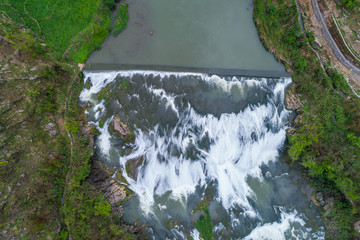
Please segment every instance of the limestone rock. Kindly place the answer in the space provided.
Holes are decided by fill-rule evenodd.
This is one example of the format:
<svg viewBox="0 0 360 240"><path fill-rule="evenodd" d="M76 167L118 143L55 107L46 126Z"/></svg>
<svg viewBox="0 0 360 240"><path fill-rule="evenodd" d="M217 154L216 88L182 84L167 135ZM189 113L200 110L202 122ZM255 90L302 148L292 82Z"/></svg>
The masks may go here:
<svg viewBox="0 0 360 240"><path fill-rule="evenodd" d="M324 206L325 204L325 202L323 196L321 192L317 192L315 196L316 200L319 202L320 206Z"/></svg>
<svg viewBox="0 0 360 240"><path fill-rule="evenodd" d="M90 175L88 176L87 181L95 184L100 190L104 192L104 196L106 197L109 202L111 206L111 211L117 214L118 217L121 217L123 213L123 206L118 204L118 203L127 199L126 187L118 183L118 182L111 178L111 176L103 166L100 162L92 158L91 169Z"/></svg>
<svg viewBox="0 0 360 240"><path fill-rule="evenodd" d="M137 158L129 160L128 161L126 164L126 169L128 176L135 180L137 179L138 173L138 168L142 165L143 161L143 157L139 157L141 158Z"/></svg>
<svg viewBox="0 0 360 240"><path fill-rule="evenodd" d="M130 138L133 134L130 130L127 124L123 123L118 115L116 115L110 125L112 131L109 132L112 132L117 136L123 139L125 139Z"/></svg>
<svg viewBox="0 0 360 240"><path fill-rule="evenodd" d="M287 129L286 130L287 135L291 135L295 134L296 131L295 128L292 127Z"/></svg>
<svg viewBox="0 0 360 240"><path fill-rule="evenodd" d="M48 123L46 126L45 124L44 131L48 131L54 128L56 125L55 123Z"/></svg>
<svg viewBox="0 0 360 240"><path fill-rule="evenodd" d="M295 92L295 90L293 86L291 89L286 92L285 102L287 110L297 110L303 107L303 105L299 97Z"/></svg>
<svg viewBox="0 0 360 240"><path fill-rule="evenodd" d="M354 224L354 230L358 232L360 235L360 220L358 221Z"/></svg>

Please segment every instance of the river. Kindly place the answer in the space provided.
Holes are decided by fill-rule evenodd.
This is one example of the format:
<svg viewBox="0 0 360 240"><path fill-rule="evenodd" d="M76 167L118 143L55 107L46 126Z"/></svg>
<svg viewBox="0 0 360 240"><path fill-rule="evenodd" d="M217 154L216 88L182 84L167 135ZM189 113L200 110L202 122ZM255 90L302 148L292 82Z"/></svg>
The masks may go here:
<svg viewBox="0 0 360 240"><path fill-rule="evenodd" d="M287 77L267 78L219 75L189 72L129 69L109 71L86 71L84 89L79 98L84 103L91 102L88 117L90 123L96 126L100 133L96 140L95 155L109 165L120 169L128 187L136 194L124 204L124 221L132 225L137 221L146 224L151 239L199 239L204 236L203 228L212 224L210 235L215 239L324 239L323 223L316 207L302 192L306 182L296 169L292 169L285 163L286 153L285 148L287 124L293 119L294 113L284 108L285 91L292 81ZM89 63L170 65L192 67L284 71L283 67L261 45L253 23L251 1L229 1L225 4L218 1L180 1L151 0L130 2L130 21L127 29L117 37L109 37L102 49L91 56ZM109 124L117 114L135 133L135 143L127 143L109 133ZM98 100L97 93L103 89L107 89L107 97Z"/></svg>

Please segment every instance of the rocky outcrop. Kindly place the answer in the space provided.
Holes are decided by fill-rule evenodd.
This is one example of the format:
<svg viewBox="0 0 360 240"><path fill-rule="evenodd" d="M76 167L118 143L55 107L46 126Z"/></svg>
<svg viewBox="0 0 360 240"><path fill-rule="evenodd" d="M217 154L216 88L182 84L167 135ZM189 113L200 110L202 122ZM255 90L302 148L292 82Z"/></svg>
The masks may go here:
<svg viewBox="0 0 360 240"><path fill-rule="evenodd" d="M354 230L358 232L360 235L360 220L358 221L354 224Z"/></svg>
<svg viewBox="0 0 360 240"><path fill-rule="evenodd" d="M124 139L125 142L129 142L133 141L134 137L134 135L127 124L122 122L120 117L117 115L116 115L110 125L109 128L110 133L120 138Z"/></svg>
<svg viewBox="0 0 360 240"><path fill-rule="evenodd" d="M141 158L136 158L128 160L128 162L126 164L126 169L128 176L135 180L137 179L139 169L138 171L138 168L142 165L143 161L143 157L139 157Z"/></svg>
<svg viewBox="0 0 360 240"><path fill-rule="evenodd" d="M287 109L290 110L298 111L299 110L303 107L304 103L300 100L299 96L295 91L295 84L293 84L291 88L286 92L285 103Z"/></svg>
<svg viewBox="0 0 360 240"><path fill-rule="evenodd" d="M111 178L111 172L104 167L101 162L93 158L92 157L91 164L91 169L89 177L88 175L87 181L95 184L100 190L104 192L104 196L106 197L109 202L111 206L111 211L116 214L119 218L123 215L123 210L122 205L117 203L124 201L128 198L125 187L124 185L120 185L118 182Z"/></svg>

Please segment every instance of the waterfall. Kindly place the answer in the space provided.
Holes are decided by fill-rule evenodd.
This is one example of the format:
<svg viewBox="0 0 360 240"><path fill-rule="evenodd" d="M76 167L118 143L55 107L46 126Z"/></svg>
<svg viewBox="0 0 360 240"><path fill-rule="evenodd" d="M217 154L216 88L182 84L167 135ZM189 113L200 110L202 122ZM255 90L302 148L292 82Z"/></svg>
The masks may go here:
<svg viewBox="0 0 360 240"><path fill-rule="evenodd" d="M100 131L96 145L97 152L105 159L112 159L121 169L130 189L135 192L138 199L141 214L146 218L159 219L164 216L164 211L172 211L167 202L177 203L176 208L183 208L184 212L190 213L189 207L194 196L204 197L204 189L214 188L214 200L228 216L232 231L231 236L244 236L248 235L247 239L261 239L261 231L273 231L273 239L277 239L296 223L300 226L306 225L303 219L294 211L278 210L279 221L263 227L264 220L256 206L257 196L248 182L249 178L256 179L261 183L264 179L261 167L278 161L279 151L283 148L286 137L286 128L291 112L285 109L284 102L285 91L291 82L290 78L269 79L265 78L224 77L206 74L141 71L116 71L112 72L85 72L85 83L92 86L81 93L79 100L92 103L88 118ZM116 113L123 121L127 121L135 133L135 141L130 147L116 144L116 138L109 133L108 127ZM243 221L250 218L251 226L243 233L236 233L240 214ZM138 158L135 177L128 173L126 165ZM109 97L100 101L95 95L105 88L110 89ZM173 238L182 238L184 232L180 228L171 230ZM220 221L215 227L215 232L226 228ZM196 229L192 229L190 234L195 240L199 236ZM304 237L304 230L294 235ZM124 154L126 148L131 149Z"/></svg>

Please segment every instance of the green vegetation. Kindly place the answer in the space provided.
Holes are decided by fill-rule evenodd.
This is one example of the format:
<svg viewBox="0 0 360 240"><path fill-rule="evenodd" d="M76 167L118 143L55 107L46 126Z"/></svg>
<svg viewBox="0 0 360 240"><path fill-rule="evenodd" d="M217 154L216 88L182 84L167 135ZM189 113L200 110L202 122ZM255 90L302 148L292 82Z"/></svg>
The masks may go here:
<svg viewBox="0 0 360 240"><path fill-rule="evenodd" d="M108 35L111 29L110 10L114 5L114 0L78 0L74 1L44 0L9 0L0 5L0 11L4 11L12 20L29 27L34 33L48 48L53 56L58 59L66 58L78 62L84 62L92 51L98 48Z"/></svg>
<svg viewBox="0 0 360 240"><path fill-rule="evenodd" d="M208 209L209 203L209 201L205 198L203 198L197 206L193 209L192 214L196 214L200 213L198 220L194 221L194 224L195 228L199 231L201 239L207 240L212 239L213 226L211 222L211 217Z"/></svg>
<svg viewBox="0 0 360 240"><path fill-rule="evenodd" d="M343 0L341 1L343 5L347 8L351 9L355 8L358 4L358 0Z"/></svg>
<svg viewBox="0 0 360 240"><path fill-rule="evenodd" d="M334 69L323 70L316 55L310 46L309 41L302 33L298 20L297 6L294 0L279 0L275 1L255 0L254 19L260 34L261 39L266 47L270 48L289 70L293 72L292 77L296 85L295 90L306 103L302 109L304 113L298 116L300 120L296 127L296 134L289 136L289 155L295 161L300 161L308 170L309 174L319 190L334 196L345 208L337 208L336 222L347 225L338 226L341 230L328 229L328 238L339 239L346 235L350 238L355 237L351 231L353 222L359 217L360 198L360 149L357 144L360 136L360 102L352 93L343 76ZM343 97L341 93L344 93L350 97Z"/></svg>
<svg viewBox="0 0 360 240"><path fill-rule="evenodd" d="M206 208L205 210L204 208L205 216L201 215L198 220L194 222L194 224L196 228L199 232L200 233L200 237L205 240L209 240L213 239L212 234L213 230L213 226L211 222L211 216L210 216L208 208Z"/></svg>
<svg viewBox="0 0 360 240"><path fill-rule="evenodd" d="M128 4L126 3L121 5L120 5L116 18L114 27L114 31L113 35L116 36L117 36L126 28L128 19L129 19L128 8Z"/></svg>
<svg viewBox="0 0 360 240"><path fill-rule="evenodd" d="M94 8L91 13L84 12L81 16L78 11L85 11L94 6L94 1L9 1L12 6L0 5L1 10L6 12L9 18L0 17L0 36L4 37L0 51L0 69L8 64L9 70L1 76L6 81L0 81L1 90L0 95L2 103L0 109L0 232L7 235L3 238L26 239L134 239L133 235L121 228L121 221L111 210L109 203L100 191L86 180L90 172L90 157L93 151L90 139L92 130L85 131L86 122L83 115L84 109L78 105L78 98L83 86L83 80L76 65L66 62L59 54L69 45L77 28L93 21L92 19L101 8ZM24 15L26 11L38 19L41 28L36 29L37 24L31 24L31 18ZM58 19L51 20L55 27L50 31L44 22L53 17ZM34 32L28 30L10 20L10 18L29 26ZM39 44L37 36L46 42L48 49ZM98 6L107 4L111 1L96 1ZM51 16L47 19L42 14L50 10ZM67 12L66 19L59 19L59 15L63 14Z"/></svg>
<svg viewBox="0 0 360 240"><path fill-rule="evenodd" d="M110 94L108 94L112 88L113 87L108 86L110 87L106 87L99 91L96 95L98 101L101 102L105 97L107 101L110 96Z"/></svg>

